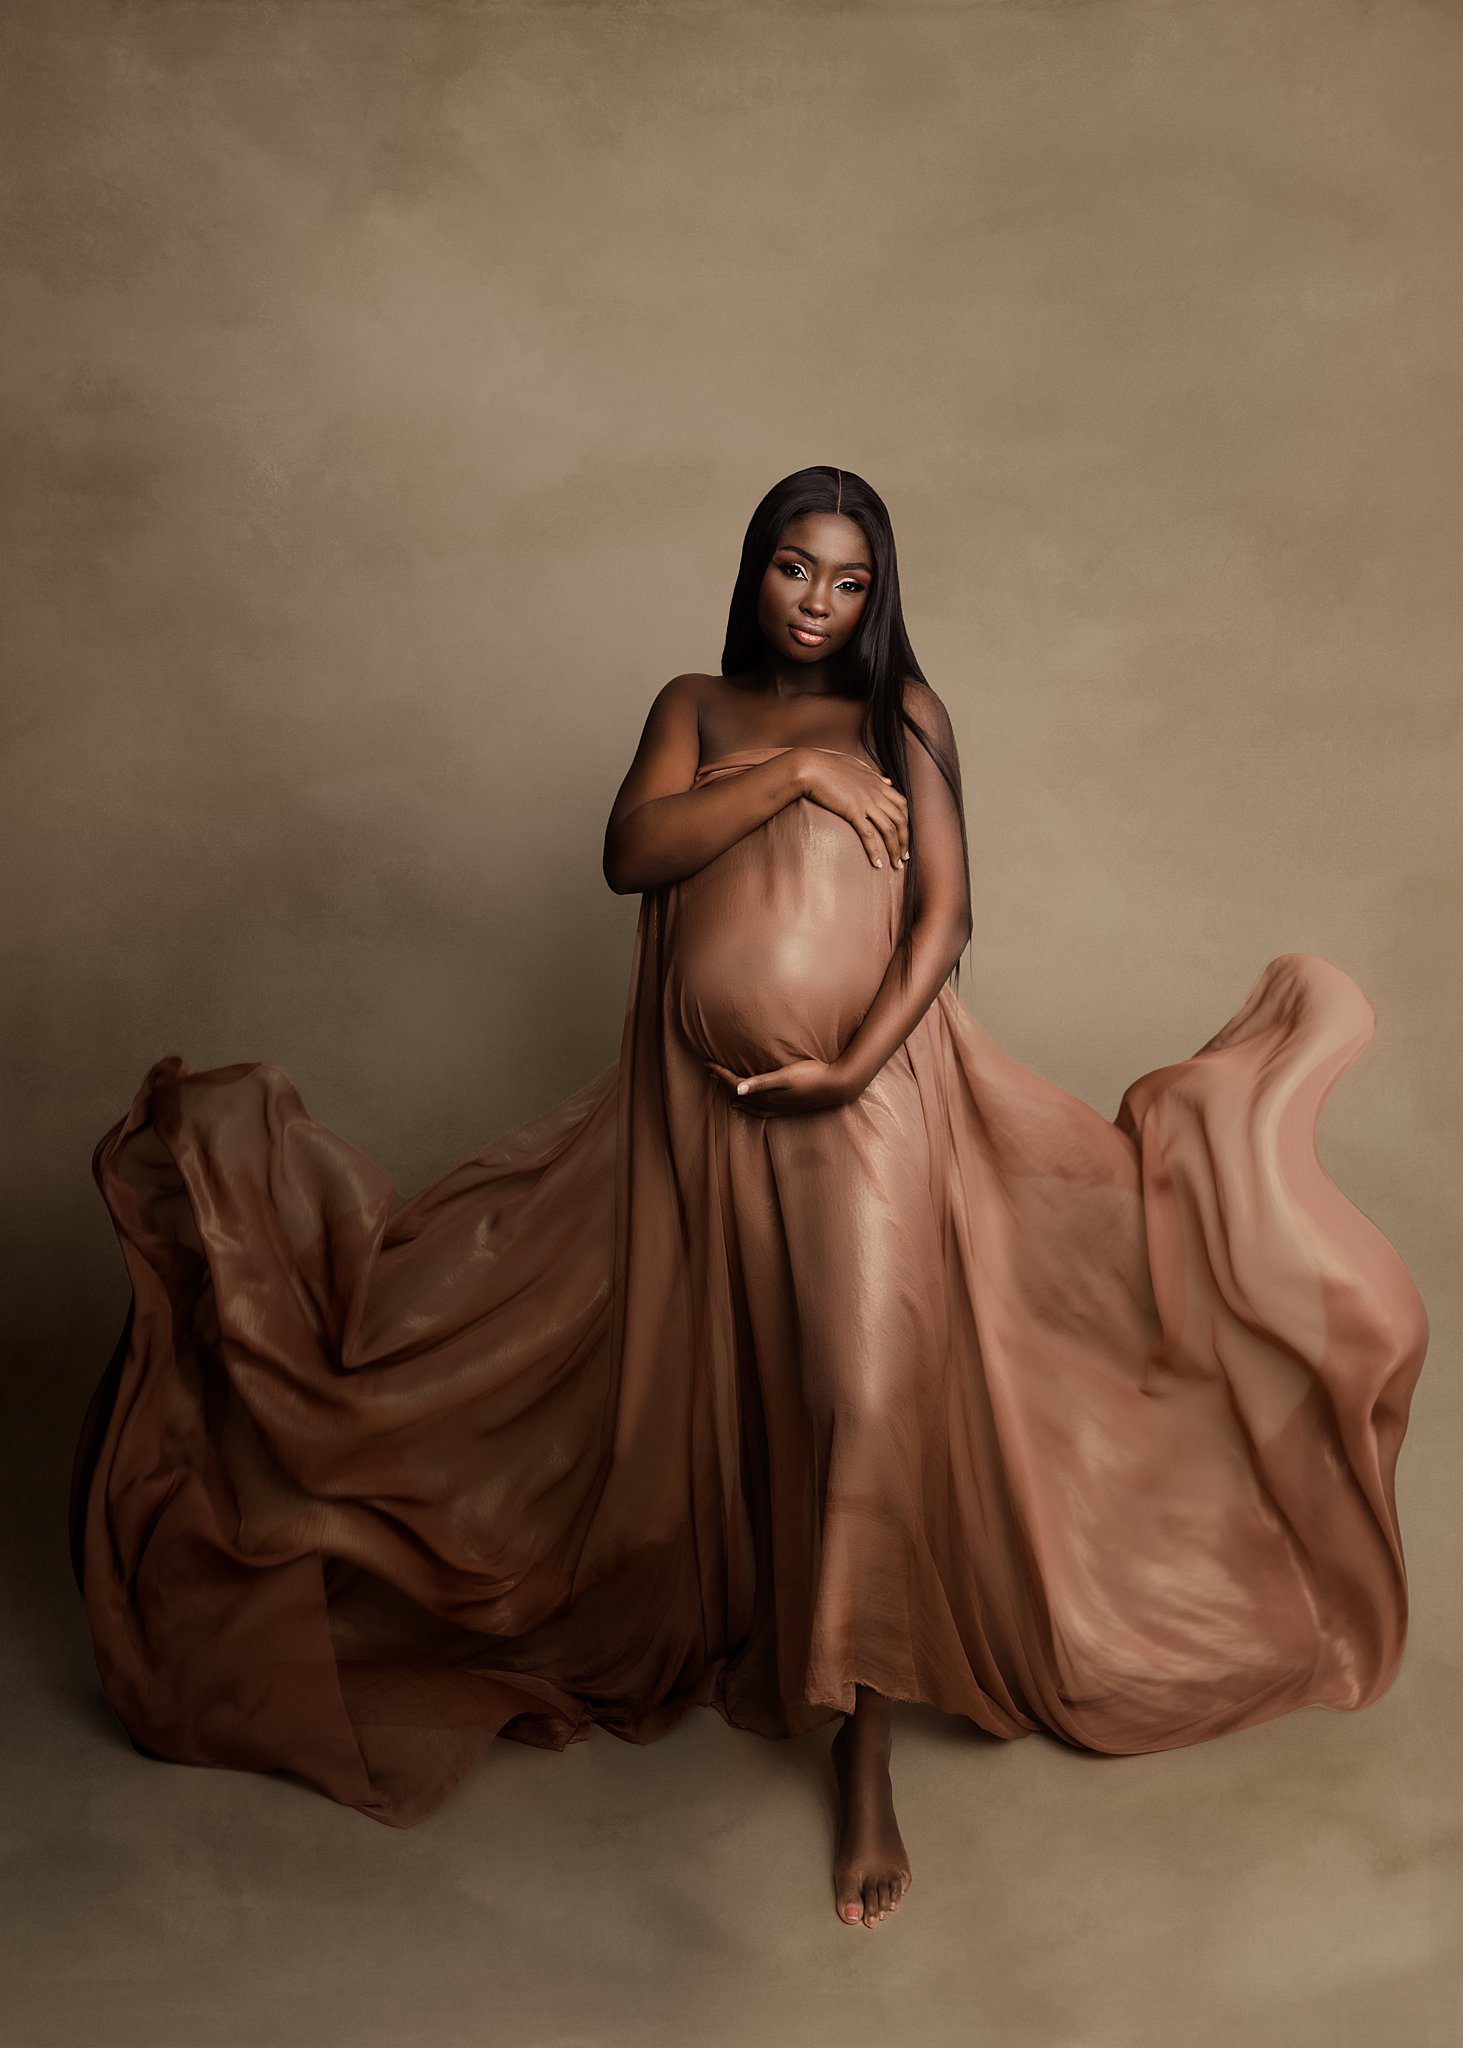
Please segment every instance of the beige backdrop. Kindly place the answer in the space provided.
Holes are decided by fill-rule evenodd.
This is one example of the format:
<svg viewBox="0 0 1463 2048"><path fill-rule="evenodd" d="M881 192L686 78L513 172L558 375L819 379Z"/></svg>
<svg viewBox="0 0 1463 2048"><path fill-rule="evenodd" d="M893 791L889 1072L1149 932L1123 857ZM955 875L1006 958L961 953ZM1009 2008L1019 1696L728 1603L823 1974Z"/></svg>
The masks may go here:
<svg viewBox="0 0 1463 2048"><path fill-rule="evenodd" d="M16 1981L0 2030L12 2048L455 2048L1000 2042L1003 2048L1410 2048L1455 2042L1458 1843L1457 1235L1459 336L1463 12L1404 0L745 5L709 0L17 6L4 7L6 274L6 1195L7 1865ZM157 1765L133 1754L100 1699L63 1545L71 1443L126 1306L125 1277L88 1161L154 1058L277 1060L318 1115L416 1187L616 1056L635 907L599 877L603 821L654 691L678 670L716 667L743 524L774 478L817 460L865 473L891 505L915 652L952 711L967 774L977 920L961 992L1002 1046L1112 1113L1128 1080L1201 1044L1280 950L1323 952L1372 995L1378 1036L1325 1111L1324 1162L1414 1267L1435 1331L1399 1480L1415 1615L1402 1675L1365 1715L1313 1710L1199 1749L1113 1763L1040 1739L993 1745L923 1710L899 1710L894 1775L915 1888L874 1935L833 1917L826 1742L759 1743L702 1714L644 1752L602 1736L560 1757L501 1743L436 1821L400 1835L285 1782Z"/></svg>

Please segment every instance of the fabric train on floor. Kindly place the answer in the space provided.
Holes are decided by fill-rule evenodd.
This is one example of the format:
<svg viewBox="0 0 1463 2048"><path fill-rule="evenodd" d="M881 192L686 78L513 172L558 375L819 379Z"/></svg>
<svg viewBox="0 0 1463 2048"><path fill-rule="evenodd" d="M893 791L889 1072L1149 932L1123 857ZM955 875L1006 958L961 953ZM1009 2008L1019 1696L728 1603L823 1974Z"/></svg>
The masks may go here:
<svg viewBox="0 0 1463 2048"><path fill-rule="evenodd" d="M1393 1479L1429 1326L1415 1284L1390 1243L1322 1172L1314 1139L1322 1102L1373 1033L1372 1006L1345 972L1305 952L1273 958L1239 1011L1196 1053L1134 1081L1112 1120L999 1051L948 986L857 1102L816 1114L762 1118L735 1107L706 1060L746 1072L840 1049L878 987L893 948L904 871L875 870L844 820L798 802L682 882L642 898L620 1058L575 1094L478 1151L403 1205L382 1169L312 1118L279 1067L158 1061L93 1160L133 1287L127 1325L84 1421L72 1491L73 1552L106 1698L140 1749L175 1761L290 1773L383 1823L408 1827L433 1812L496 1735L557 1749L599 1727L645 1743L698 1703L768 1737L810 1731L852 1707L856 1682L941 1708L1000 1738L1040 1731L1113 1755L1196 1743L1312 1703L1355 1710L1385 1691L1403 1653L1408 1598ZM735 773L777 749L749 748L702 767L697 779Z"/></svg>

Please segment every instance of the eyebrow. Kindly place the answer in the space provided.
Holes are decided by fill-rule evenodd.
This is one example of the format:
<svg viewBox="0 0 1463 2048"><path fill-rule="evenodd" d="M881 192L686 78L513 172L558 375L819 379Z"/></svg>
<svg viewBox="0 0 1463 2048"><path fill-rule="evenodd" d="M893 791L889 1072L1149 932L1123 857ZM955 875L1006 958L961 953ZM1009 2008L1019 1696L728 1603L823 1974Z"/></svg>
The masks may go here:
<svg viewBox="0 0 1463 2048"><path fill-rule="evenodd" d="M805 559L816 564L820 559L809 551L794 544L782 544L775 552L792 552L801 556ZM867 563L860 561L851 561L834 565L839 570L857 570L872 575L872 570Z"/></svg>

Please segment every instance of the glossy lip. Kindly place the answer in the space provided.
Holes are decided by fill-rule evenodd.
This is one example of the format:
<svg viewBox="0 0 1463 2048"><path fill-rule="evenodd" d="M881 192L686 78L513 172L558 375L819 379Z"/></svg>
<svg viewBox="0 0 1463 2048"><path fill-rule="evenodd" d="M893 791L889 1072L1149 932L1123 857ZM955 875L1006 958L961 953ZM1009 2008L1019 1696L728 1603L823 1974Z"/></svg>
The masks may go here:
<svg viewBox="0 0 1463 2048"><path fill-rule="evenodd" d="M804 634L810 637L816 637L818 642L826 641L828 634L818 629L803 628L794 622L789 622L789 631L795 635Z"/></svg>

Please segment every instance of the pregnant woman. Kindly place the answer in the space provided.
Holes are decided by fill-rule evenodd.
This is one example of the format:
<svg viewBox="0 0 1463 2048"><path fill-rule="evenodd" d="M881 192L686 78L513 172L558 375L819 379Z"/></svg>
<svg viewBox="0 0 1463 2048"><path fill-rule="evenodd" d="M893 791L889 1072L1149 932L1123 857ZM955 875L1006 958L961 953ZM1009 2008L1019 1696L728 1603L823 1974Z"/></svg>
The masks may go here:
<svg viewBox="0 0 1463 2048"><path fill-rule="evenodd" d="M82 1426L72 1493L73 1552L106 1696L140 1750L173 1761L288 1772L383 1823L406 1828L433 1812L496 1734L556 1750L600 1727L644 1744L702 1703L737 1727L784 1738L837 1721L835 1906L848 1924L878 1925L911 1883L889 1789L890 1701L924 1701L999 1739L1040 1731L1113 1756L1195 1743L1313 1703L1356 1710L1384 1692L1403 1654L1408 1600L1394 1474L1429 1325L1403 1261L1321 1170L1314 1139L1323 1100L1372 1035L1372 1006L1346 973L1306 952L1272 958L1237 1013L1197 1051L1132 1083L1113 1121L1000 1052L950 985L971 928L962 787L949 720L908 645L887 509L863 479L820 466L769 491L748 527L719 676L680 676L657 696L606 831L606 880L642 896L619 1059L572 1096L479 1151L403 1204L383 1170L311 1117L283 1071L256 1061L194 1072L175 1054L159 1061L93 1158L132 1281L128 1321Z"/></svg>

